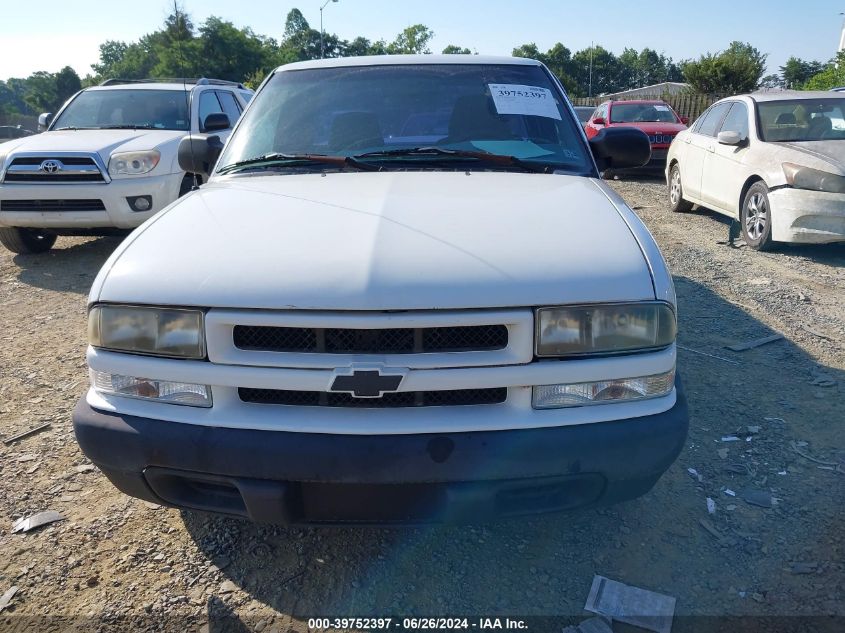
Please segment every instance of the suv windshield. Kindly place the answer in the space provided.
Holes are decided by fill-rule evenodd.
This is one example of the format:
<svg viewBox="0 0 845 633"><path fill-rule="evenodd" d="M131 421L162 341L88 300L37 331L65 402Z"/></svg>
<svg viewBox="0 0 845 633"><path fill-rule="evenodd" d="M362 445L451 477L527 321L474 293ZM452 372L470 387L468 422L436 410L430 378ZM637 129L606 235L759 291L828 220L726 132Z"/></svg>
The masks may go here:
<svg viewBox="0 0 845 633"><path fill-rule="evenodd" d="M793 142L845 139L845 98L818 98L812 99L781 100L766 102L759 102L757 106L759 115L759 132L761 140L771 142Z"/></svg>
<svg viewBox="0 0 845 633"><path fill-rule="evenodd" d="M645 104L641 103L617 103L612 105L610 115L610 122L615 123L658 122L669 123L677 123L679 122L674 113L668 105L663 103L649 103Z"/></svg>
<svg viewBox="0 0 845 633"><path fill-rule="evenodd" d="M398 167L407 168L409 162L436 167L454 163L475 163L490 169L492 163L469 157L468 152L513 156L521 163L537 163L585 173L592 169L579 129L552 80L541 67L525 65L440 64L361 66L353 66L276 72L243 118L218 164L218 170L230 171L237 164L256 158L313 155L354 156L383 168ZM416 151L434 147L441 151Z"/></svg>
<svg viewBox="0 0 845 633"><path fill-rule="evenodd" d="M169 130L189 130L189 124L186 92L179 90L131 89L90 90L80 93L60 114L51 129L74 128L100 129L107 128L145 128Z"/></svg>

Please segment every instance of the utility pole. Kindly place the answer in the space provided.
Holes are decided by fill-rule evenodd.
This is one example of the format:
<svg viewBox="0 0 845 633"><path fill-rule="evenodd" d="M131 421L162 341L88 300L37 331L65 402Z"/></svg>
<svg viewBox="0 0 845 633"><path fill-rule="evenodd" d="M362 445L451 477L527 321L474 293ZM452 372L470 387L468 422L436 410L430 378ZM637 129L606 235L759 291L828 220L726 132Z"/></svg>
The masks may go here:
<svg viewBox="0 0 845 633"><path fill-rule="evenodd" d="M589 74L589 85L588 96L592 98L592 79L593 57L593 43L591 40L590 51Z"/></svg>
<svg viewBox="0 0 845 633"><path fill-rule="evenodd" d="M320 58L323 59L324 57L324 41L323 18L323 11L326 6L331 2L338 2L338 0L327 0L320 8Z"/></svg>

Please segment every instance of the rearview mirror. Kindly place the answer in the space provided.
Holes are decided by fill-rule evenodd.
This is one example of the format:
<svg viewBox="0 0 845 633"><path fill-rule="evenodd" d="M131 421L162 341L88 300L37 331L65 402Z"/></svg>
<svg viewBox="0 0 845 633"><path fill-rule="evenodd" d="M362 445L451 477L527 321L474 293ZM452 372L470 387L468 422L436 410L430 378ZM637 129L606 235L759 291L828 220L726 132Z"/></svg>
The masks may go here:
<svg viewBox="0 0 845 633"><path fill-rule="evenodd" d="M741 144L743 139L739 133L734 131L720 131L717 136L717 141L721 144L725 145L736 146Z"/></svg>
<svg viewBox="0 0 845 633"><path fill-rule="evenodd" d="M206 179L211 172L223 148L223 144L217 135L196 134L182 137L178 149L178 160L180 168L187 173L200 174Z"/></svg>
<svg viewBox="0 0 845 633"><path fill-rule="evenodd" d="M592 120L593 125L604 125L606 120L602 117L597 117Z"/></svg>
<svg viewBox="0 0 845 633"><path fill-rule="evenodd" d="M591 149L599 170L631 168L642 166L649 162L651 155L651 146L647 135L638 128L628 127L612 127L603 129L589 141Z"/></svg>
<svg viewBox="0 0 845 633"><path fill-rule="evenodd" d="M38 131L43 131L47 129L52 121L53 117L53 113L46 112L39 115L38 120Z"/></svg>
<svg viewBox="0 0 845 633"><path fill-rule="evenodd" d="M203 123L203 132L211 132L229 129L231 126L228 116L224 113L212 113L206 117Z"/></svg>

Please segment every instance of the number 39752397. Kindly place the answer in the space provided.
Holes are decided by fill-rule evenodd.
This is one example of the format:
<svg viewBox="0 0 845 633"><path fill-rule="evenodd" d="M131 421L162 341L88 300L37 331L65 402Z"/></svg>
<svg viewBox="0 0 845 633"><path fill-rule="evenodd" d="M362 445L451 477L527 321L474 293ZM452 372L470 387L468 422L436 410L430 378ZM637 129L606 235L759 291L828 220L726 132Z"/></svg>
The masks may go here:
<svg viewBox="0 0 845 633"><path fill-rule="evenodd" d="M507 97L522 97L540 99L542 100L547 98L547 94L543 92L526 91L518 90L508 90L498 89L498 96Z"/></svg>

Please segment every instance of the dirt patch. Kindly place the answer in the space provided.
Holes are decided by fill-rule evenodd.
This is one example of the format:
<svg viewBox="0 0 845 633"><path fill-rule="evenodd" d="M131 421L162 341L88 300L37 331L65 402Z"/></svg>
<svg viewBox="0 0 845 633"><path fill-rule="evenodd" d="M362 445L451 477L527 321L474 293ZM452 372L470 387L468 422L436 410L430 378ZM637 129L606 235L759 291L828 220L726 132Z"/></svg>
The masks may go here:
<svg viewBox="0 0 845 633"><path fill-rule="evenodd" d="M0 617L0 626L24 628L46 615L66 616L64 623L89 631L95 621L139 628L191 629L221 617L248 630L306 630L305 619L317 615L546 614L580 616L594 573L677 597L678 615L845 614L842 513L844 475L834 469L845 460L842 442L845 377L845 246L791 247L763 254L716 244L727 237L727 224L712 213L670 214L662 182L631 179L612 183L649 225L675 274L680 307L679 368L686 385L691 411L690 437L679 460L646 497L611 508L475 527L416 529L282 529L166 509L122 496L96 471L87 470L70 428L70 412L88 383L85 365L85 299L96 272L120 240L61 238L52 253L34 258L0 252L0 432L6 438L49 421L51 428L0 450L0 596L12 585L20 588ZM24 535L9 532L15 519L46 509L59 510L67 519ZM777 333L785 338L741 353L724 346ZM749 504L741 495L755 490L771 507ZM707 497L715 502L715 514L708 514Z"/></svg>

